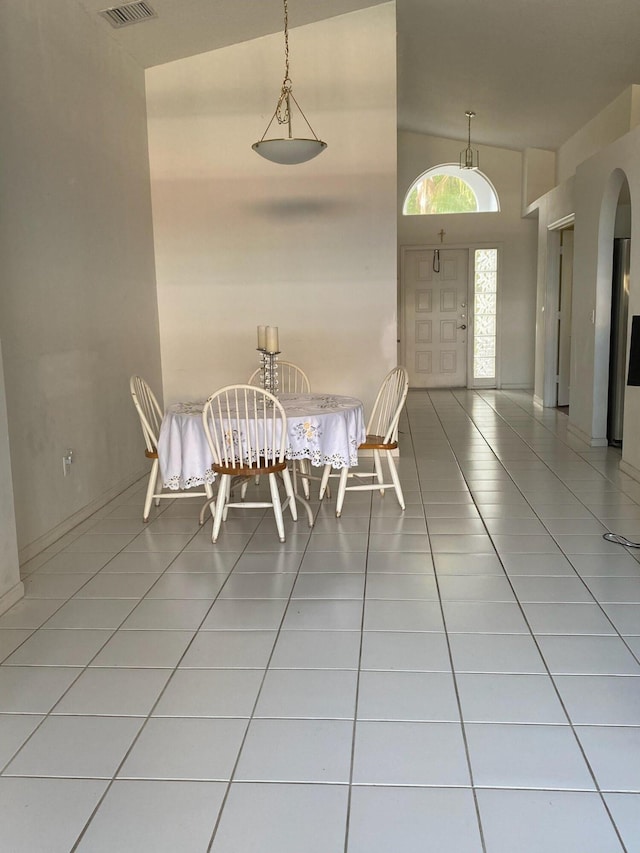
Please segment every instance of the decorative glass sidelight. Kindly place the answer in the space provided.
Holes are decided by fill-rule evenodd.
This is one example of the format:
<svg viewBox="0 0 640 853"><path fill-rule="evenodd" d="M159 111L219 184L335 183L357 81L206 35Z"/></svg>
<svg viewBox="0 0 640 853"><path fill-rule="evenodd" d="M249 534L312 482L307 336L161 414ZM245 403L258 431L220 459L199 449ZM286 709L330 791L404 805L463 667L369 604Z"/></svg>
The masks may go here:
<svg viewBox="0 0 640 853"><path fill-rule="evenodd" d="M475 250L474 277L474 330L473 353L473 378L480 380L490 380L496 378L497 294L497 248Z"/></svg>

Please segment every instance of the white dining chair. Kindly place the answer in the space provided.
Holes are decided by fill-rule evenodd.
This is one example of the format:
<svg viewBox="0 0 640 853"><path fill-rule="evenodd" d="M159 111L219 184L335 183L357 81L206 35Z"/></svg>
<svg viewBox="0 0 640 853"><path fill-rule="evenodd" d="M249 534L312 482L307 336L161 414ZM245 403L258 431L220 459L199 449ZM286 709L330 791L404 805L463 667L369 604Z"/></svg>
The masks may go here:
<svg viewBox="0 0 640 853"><path fill-rule="evenodd" d="M292 362L284 361L278 361L279 392L288 393L310 393L310 381L304 370ZM298 476L303 484L303 490L306 500L310 497L309 480L318 478L311 475L310 471L311 467L309 460L292 460L290 470L293 478L294 490L297 490L297 482ZM248 384L261 386L261 368L257 368L249 377ZM247 484L243 485L243 497L246 493ZM257 476L256 483L260 482Z"/></svg>
<svg viewBox="0 0 640 853"><path fill-rule="evenodd" d="M159 507L160 500L202 496L206 497L208 501L212 499L213 491L209 484L204 484L204 491L188 490L163 492L158 453L158 440L163 414L156 397L147 382L139 376L135 375L130 378L130 392L135 407L138 414L145 443L145 456L152 461L143 510L143 521L147 522L149 518L152 502Z"/></svg>
<svg viewBox="0 0 640 853"><path fill-rule="evenodd" d="M286 393L310 393L310 382L307 375L303 369L293 363L286 361L277 361L278 367L279 391ZM261 382L261 368L257 368L249 377L248 384L253 385L260 386Z"/></svg>
<svg viewBox="0 0 640 853"><path fill-rule="evenodd" d="M379 390L367 427L365 441L359 445L358 451L372 451L374 463L374 472L354 472L347 467L340 469L338 491L336 502L336 516L340 517L346 491L368 491L379 490L382 496L387 488L394 488L401 509L405 509L404 497L392 453L398 446L397 436L400 416L406 400L409 383L407 370L403 367L399 366L391 370L384 379ZM320 491L320 500L324 497L329 478L331 474L331 465L326 465L322 477ZM384 481L381 459L381 453L386 456L391 482ZM357 484L347 485L349 477L358 480ZM365 478L373 478L374 482L366 483L360 482Z"/></svg>
<svg viewBox="0 0 640 853"><path fill-rule="evenodd" d="M275 396L258 387L247 384L226 386L210 396L205 404L202 415L204 429L213 459L212 469L220 479L213 521L212 542L217 541L222 521L226 519L229 508L244 509L272 506L280 541L285 542L283 508L289 506L293 520L297 520L297 511L294 493L285 455L287 443L287 419L283 408ZM231 501L231 486L238 479L253 478L257 475L268 475L271 500ZM286 495L285 501L281 501L277 474L282 476Z"/></svg>

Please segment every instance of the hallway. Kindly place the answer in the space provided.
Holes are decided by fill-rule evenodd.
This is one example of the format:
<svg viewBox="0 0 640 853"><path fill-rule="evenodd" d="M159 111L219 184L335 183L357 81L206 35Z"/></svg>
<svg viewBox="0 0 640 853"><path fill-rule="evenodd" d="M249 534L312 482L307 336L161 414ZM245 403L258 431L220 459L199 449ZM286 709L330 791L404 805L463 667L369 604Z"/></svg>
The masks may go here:
<svg viewBox="0 0 640 853"><path fill-rule="evenodd" d="M526 392L463 391L410 392L401 428L400 474L408 507L402 514L392 493L347 493L342 518L335 519L332 499L317 505L315 527L287 521L287 543L279 545L272 518L257 509L230 516L217 545L210 544L210 523L198 528L199 499L162 502L147 526L140 519L146 482L140 482L25 567L26 597L0 618L0 847L11 853L206 853L630 853L640 853L640 569L635 552L601 539L608 529L640 542L640 484L618 472L619 450L589 447L567 434L565 414L535 407Z"/></svg>

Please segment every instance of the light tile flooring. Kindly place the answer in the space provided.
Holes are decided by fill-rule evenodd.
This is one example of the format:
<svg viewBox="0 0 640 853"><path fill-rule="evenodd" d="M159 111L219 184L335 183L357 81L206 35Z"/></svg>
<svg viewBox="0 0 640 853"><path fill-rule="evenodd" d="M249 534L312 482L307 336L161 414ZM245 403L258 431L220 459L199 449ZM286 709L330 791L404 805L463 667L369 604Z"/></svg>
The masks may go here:
<svg viewBox="0 0 640 853"><path fill-rule="evenodd" d="M535 408L525 393L411 392L402 428L400 469L408 508L401 514L392 494L348 493L342 519L334 518L332 500L318 508L315 528L288 522L288 543L279 545L272 520L259 509L231 516L216 547L197 523L199 500L164 501L147 527L141 523L142 482L26 566L26 597L0 619L0 848L11 853L90 851L145 853L597 853L640 852L640 571L635 552L601 539L608 528L640 541L640 486L619 472L617 451L589 448L566 433L566 415Z"/></svg>

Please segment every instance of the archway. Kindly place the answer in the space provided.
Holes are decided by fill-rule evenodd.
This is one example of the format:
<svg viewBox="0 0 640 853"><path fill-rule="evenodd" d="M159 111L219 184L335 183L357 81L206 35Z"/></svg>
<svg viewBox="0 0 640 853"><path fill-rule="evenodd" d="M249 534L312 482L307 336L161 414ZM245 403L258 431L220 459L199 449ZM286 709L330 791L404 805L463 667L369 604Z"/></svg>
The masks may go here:
<svg viewBox="0 0 640 853"><path fill-rule="evenodd" d="M610 342L607 438L610 445L621 447L623 438L624 402L627 374L628 331L629 323L629 301L631 226L631 201L628 183L625 179L620 190L616 212L613 247Z"/></svg>
<svg viewBox="0 0 640 853"><path fill-rule="evenodd" d="M624 170L616 169L611 174L605 187L601 203L598 236L594 355L593 420L593 436L609 436L610 409L616 405L614 397L610 395L610 382L619 382L618 402L624 403L624 379L628 346L625 338L621 345L623 351L622 358L617 357L617 364L612 364L612 308L616 308L616 301L613 297L614 247L616 238L631 235L631 204L629 186ZM620 343L614 323L614 345ZM626 333L626 317L622 322L622 332Z"/></svg>

